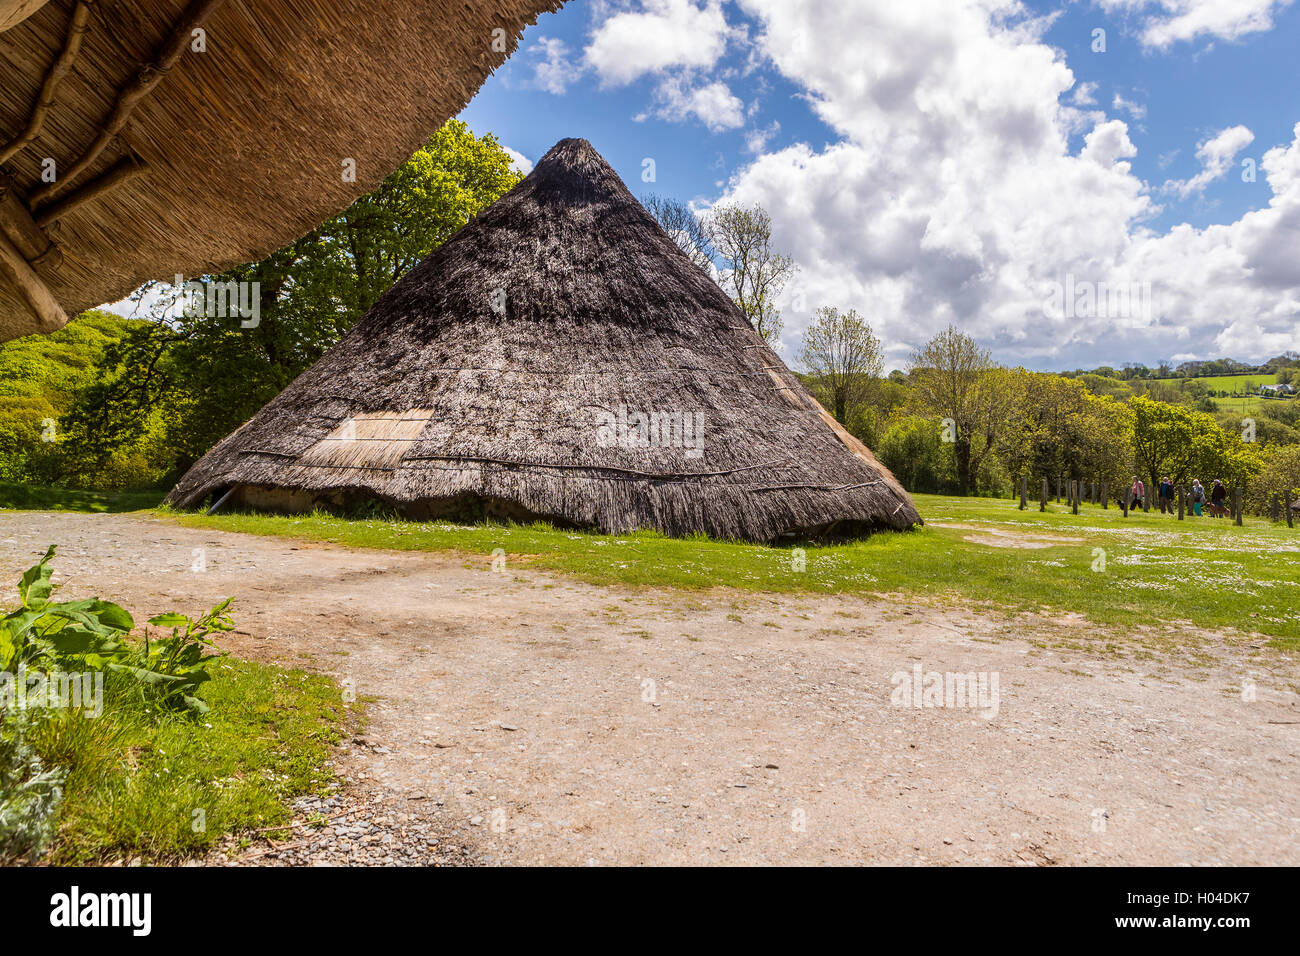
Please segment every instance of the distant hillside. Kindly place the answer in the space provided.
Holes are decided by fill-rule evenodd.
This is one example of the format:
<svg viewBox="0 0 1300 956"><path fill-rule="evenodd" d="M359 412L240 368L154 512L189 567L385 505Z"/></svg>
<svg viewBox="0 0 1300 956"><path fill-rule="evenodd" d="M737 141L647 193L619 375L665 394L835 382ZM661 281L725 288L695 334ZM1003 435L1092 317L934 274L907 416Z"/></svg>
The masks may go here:
<svg viewBox="0 0 1300 956"><path fill-rule="evenodd" d="M0 344L0 479L14 477L21 464L40 449L44 420L58 418L70 408L76 391L95 377L96 369L109 345L121 339L134 322L111 313L92 310L75 317L62 329L51 334L29 336Z"/></svg>

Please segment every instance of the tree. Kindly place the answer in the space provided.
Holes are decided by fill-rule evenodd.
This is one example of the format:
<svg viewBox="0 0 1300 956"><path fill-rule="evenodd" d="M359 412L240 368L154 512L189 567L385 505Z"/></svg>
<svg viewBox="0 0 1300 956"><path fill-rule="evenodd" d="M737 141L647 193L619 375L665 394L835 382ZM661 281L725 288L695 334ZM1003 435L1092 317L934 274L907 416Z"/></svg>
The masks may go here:
<svg viewBox="0 0 1300 956"><path fill-rule="evenodd" d="M790 257L776 253L771 247L771 220L767 212L758 206L748 208L733 204L720 204L711 210L706 220L706 234L710 244L723 263L718 277L719 283L766 341L773 343L777 340L782 324L774 301L797 268Z"/></svg>
<svg viewBox="0 0 1300 956"><path fill-rule="evenodd" d="M817 385L829 395L835 419L846 424L848 411L862 400L873 379L879 375L882 369L880 342L867 322L853 310L843 313L831 307L821 307L804 333L801 361L815 379Z"/></svg>
<svg viewBox="0 0 1300 956"><path fill-rule="evenodd" d="M114 314L92 310L74 317L65 327L47 335L31 335L0 344L0 480L47 484L57 480L66 449L58 419L71 407L78 391L94 382L106 350L127 335L133 324Z"/></svg>
<svg viewBox="0 0 1300 956"><path fill-rule="evenodd" d="M1257 448L1246 442L1236 433L1225 432L1209 414L1139 396L1132 400L1134 454L1139 473L1154 488L1165 474L1176 484L1188 483L1193 478L1200 478L1205 485L1213 478L1223 478L1228 484L1245 484L1258 474L1262 465Z"/></svg>
<svg viewBox="0 0 1300 956"><path fill-rule="evenodd" d="M973 480L983 456L992 446L996 433L997 406L1003 404L997 390L982 381L993 366L990 353L982 348L971 338L950 325L912 356L911 367L914 383L913 401L919 412L952 422L952 434L946 436L953 442L959 492L963 496L973 492ZM974 442L978 434L981 444Z"/></svg>
<svg viewBox="0 0 1300 956"><path fill-rule="evenodd" d="M1034 488L1043 477L1109 482L1118 488L1131 472L1132 452L1130 415L1126 406L1108 396L1093 395L1080 380L1017 369L1007 374L1002 384L1008 397L1005 423L996 433L996 452L1012 478L1026 477Z"/></svg>
<svg viewBox="0 0 1300 956"><path fill-rule="evenodd" d="M364 314L387 289L521 179L510 158L492 134L477 138L464 122L452 119L439 129L421 149L371 193L285 250L278 270L292 275L285 307L324 322L327 335L332 341Z"/></svg>
<svg viewBox="0 0 1300 956"><path fill-rule="evenodd" d="M211 282L247 283L258 290L258 323L246 328L238 317L214 318L170 308L178 290L160 286L136 294L153 319L108 352L97 382L80 392L64 423L70 439L63 447L78 454L68 461L85 482L133 443L158 441L172 457L174 471L184 469L222 437L237 428L333 345L400 278L520 180L508 155L493 136L476 137L462 121L446 123L413 157L370 194L298 241L259 261L207 279Z"/></svg>
<svg viewBox="0 0 1300 956"><path fill-rule="evenodd" d="M887 467L907 490L919 493L951 493L953 482L952 446L940 441L940 434L931 421L917 417L903 417L892 422L881 437L875 451L882 464Z"/></svg>
<svg viewBox="0 0 1300 956"><path fill-rule="evenodd" d="M642 200L644 206L690 260L705 271L711 273L712 265L712 253L705 225L689 207L677 200L650 194Z"/></svg>
<svg viewBox="0 0 1300 956"><path fill-rule="evenodd" d="M1274 500L1279 499L1284 507L1288 507L1300 497L1300 446L1287 446L1269 449L1260 475L1253 487L1250 502L1252 510L1260 514L1269 514Z"/></svg>

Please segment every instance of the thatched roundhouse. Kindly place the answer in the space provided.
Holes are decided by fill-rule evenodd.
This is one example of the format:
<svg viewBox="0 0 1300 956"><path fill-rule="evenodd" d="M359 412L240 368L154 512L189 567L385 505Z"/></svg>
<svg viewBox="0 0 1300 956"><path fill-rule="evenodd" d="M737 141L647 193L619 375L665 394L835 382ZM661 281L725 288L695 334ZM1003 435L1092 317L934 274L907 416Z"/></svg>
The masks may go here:
<svg viewBox="0 0 1300 956"><path fill-rule="evenodd" d="M907 493L881 465L816 402L711 278L686 258L586 140L565 140L552 149L529 176L397 283L328 354L191 468L167 499L182 508L232 493L233 501L274 510L352 509L368 499L385 502L416 518L534 517L616 533L637 529L765 542L790 534L858 533L879 528L904 529L921 521Z"/></svg>
<svg viewBox="0 0 1300 956"><path fill-rule="evenodd" d="M34 0L0 0L0 340L60 328L72 313L122 297L148 280L200 275L259 259L303 235L372 189L473 96L489 73L513 51L523 28L563 0Z"/></svg>

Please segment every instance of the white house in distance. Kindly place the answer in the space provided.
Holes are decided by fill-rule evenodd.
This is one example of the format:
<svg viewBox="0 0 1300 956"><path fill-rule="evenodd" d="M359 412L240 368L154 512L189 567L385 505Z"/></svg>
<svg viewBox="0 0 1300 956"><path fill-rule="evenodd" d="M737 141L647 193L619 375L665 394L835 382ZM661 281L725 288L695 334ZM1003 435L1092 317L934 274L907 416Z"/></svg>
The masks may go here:
<svg viewBox="0 0 1300 956"><path fill-rule="evenodd" d="M1260 386L1260 395L1268 397L1278 397L1295 395L1297 390L1293 385L1285 383L1278 384L1266 384Z"/></svg>

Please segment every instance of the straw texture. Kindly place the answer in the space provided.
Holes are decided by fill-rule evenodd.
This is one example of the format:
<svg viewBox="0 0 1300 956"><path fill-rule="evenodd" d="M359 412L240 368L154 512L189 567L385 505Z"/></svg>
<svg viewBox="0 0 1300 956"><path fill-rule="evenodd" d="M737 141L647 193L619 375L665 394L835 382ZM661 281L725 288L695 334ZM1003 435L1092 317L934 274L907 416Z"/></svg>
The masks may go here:
<svg viewBox="0 0 1300 956"><path fill-rule="evenodd" d="M856 533L884 527L903 529L921 521L908 495L863 445L835 424L711 279L684 256L586 140L562 140L527 178L397 283L327 355L191 468L167 499L186 507L235 485L244 503L296 511L317 504L347 508L366 498L389 502L413 517L536 517L615 533L649 527L675 536L701 532L715 538L768 542L787 534Z"/></svg>
<svg viewBox="0 0 1300 956"><path fill-rule="evenodd" d="M303 235L374 187L412 154L438 126L465 106L491 71L515 49L523 27L562 0L233 0L212 4L191 0L94 0L70 70L58 80L48 110L43 110L45 82L67 48L76 2L51 0L0 33L0 147L22 140L35 113L44 114L39 134L2 165L20 196L30 199L45 190L42 161L52 158L57 174L69 173L116 122L119 93L147 88L109 143L75 182L57 180L59 195L47 197L44 209L116 167L145 171L66 214L45 228L62 253L35 265L38 274L68 315L122 297L147 280L209 273L259 259ZM43 329L12 279L0 278L0 341ZM179 26L201 12L207 51L194 52L189 30L180 30L183 50L160 75L141 68L166 59ZM355 181L344 180L344 160L355 161ZM0 217L0 232L20 228Z"/></svg>

